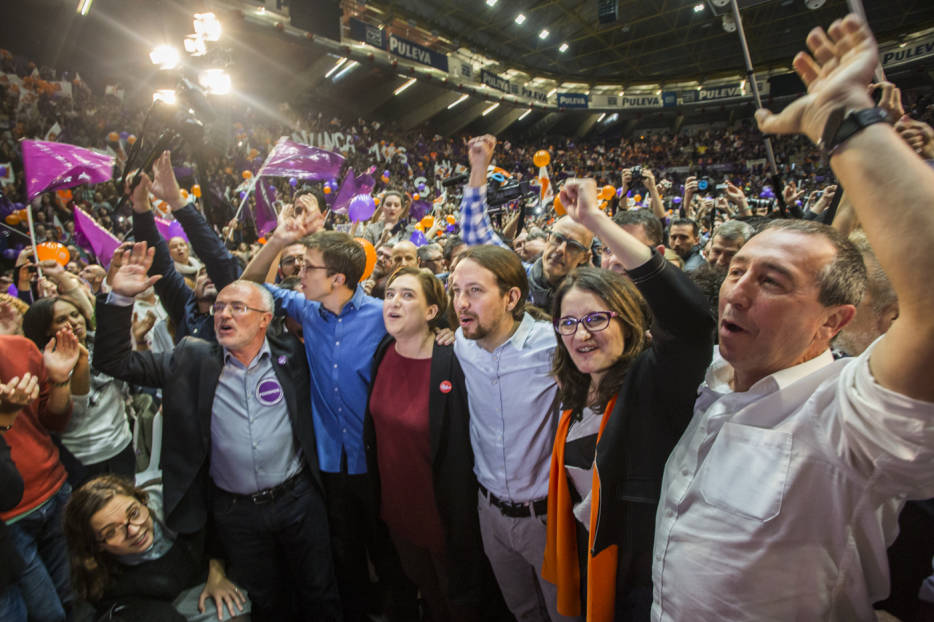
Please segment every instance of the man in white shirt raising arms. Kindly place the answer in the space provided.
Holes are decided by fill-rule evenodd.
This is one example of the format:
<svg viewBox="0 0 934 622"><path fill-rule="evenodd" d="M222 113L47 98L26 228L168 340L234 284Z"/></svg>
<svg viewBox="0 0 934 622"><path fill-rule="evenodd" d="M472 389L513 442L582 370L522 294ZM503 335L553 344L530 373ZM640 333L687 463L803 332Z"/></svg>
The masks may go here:
<svg viewBox="0 0 934 622"><path fill-rule="evenodd" d="M865 268L854 246L825 226L799 221L778 221L748 241L732 260L719 299L719 350L701 387L692 422L668 460L656 522L653 620L876 620L871 606L889 591L885 549L896 535L896 518L905 499L934 497L934 314L934 289L928 284L934 266L934 173L875 111L867 89L879 60L877 45L865 22L852 14L824 31L816 28L806 39L812 54L800 53L793 63L809 92L776 115L762 109L756 114L762 132L805 135L823 148L899 298L900 316L888 332L858 357L833 362L828 342L852 317L866 283Z"/></svg>

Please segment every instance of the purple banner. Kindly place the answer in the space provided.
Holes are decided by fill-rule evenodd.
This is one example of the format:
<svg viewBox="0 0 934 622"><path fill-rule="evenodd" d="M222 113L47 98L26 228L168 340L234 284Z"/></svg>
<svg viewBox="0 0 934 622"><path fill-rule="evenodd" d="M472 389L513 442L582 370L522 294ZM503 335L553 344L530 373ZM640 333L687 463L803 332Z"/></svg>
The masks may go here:
<svg viewBox="0 0 934 622"><path fill-rule="evenodd" d="M112 178L114 157L100 154L90 150L68 144L33 140L22 140L22 149L27 189L27 200L30 201L42 192L69 188L84 184L93 184L105 182Z"/></svg>
<svg viewBox="0 0 934 622"><path fill-rule="evenodd" d="M347 170L339 191L332 204L332 210L337 213L342 214L346 214L351 200L354 196L362 194L367 195L371 194L375 185L375 181L372 176L366 173L356 176L352 167Z"/></svg>
<svg viewBox="0 0 934 622"><path fill-rule="evenodd" d="M319 181L338 177L344 159L342 156L322 149L301 144L282 137L272 149L256 176L270 176L293 177L304 180Z"/></svg>
<svg viewBox="0 0 934 622"><path fill-rule="evenodd" d="M272 204L276 199L277 194L273 184L261 179L257 182L254 200L255 198L254 218L258 237L264 237L276 228L277 224L277 216Z"/></svg>
<svg viewBox="0 0 934 622"><path fill-rule="evenodd" d="M74 208L75 240L78 245L86 250L93 252L102 265L107 266L110 262L114 252L119 247L120 242L113 234L102 227L92 218L79 208Z"/></svg>

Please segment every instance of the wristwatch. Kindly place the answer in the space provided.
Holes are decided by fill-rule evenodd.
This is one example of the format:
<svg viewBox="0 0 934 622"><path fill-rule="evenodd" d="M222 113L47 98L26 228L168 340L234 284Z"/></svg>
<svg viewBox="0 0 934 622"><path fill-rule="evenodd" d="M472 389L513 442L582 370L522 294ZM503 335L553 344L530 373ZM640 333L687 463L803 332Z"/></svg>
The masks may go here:
<svg viewBox="0 0 934 622"><path fill-rule="evenodd" d="M853 111L848 114L844 113L846 108L840 107L831 112L826 123L819 145L829 157L848 139L863 129L873 124L881 122L888 122L888 114L883 109L876 107Z"/></svg>

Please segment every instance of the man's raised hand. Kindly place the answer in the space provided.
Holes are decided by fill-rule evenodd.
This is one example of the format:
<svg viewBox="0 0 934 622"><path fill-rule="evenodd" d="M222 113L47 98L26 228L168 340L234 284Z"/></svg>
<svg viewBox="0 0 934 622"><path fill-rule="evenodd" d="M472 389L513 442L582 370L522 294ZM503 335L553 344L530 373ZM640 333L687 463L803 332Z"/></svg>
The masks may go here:
<svg viewBox="0 0 934 622"><path fill-rule="evenodd" d="M133 297L147 289L160 279L161 275L148 276L148 271L152 264L155 251L155 248L148 248L145 242L140 242L133 245L132 249L124 250L118 250L114 257L120 267L112 276L110 284L114 293L129 297Z"/></svg>
<svg viewBox="0 0 934 622"><path fill-rule="evenodd" d="M794 69L808 89L808 94L794 101L780 113L774 114L764 108L755 112L759 128L763 133L780 134L806 134L815 144L819 143L831 112L839 108L850 111L873 107L873 102L867 90L878 62L878 50L876 42L867 24L856 15L851 14L832 24L827 31L817 27L807 36L807 45L811 53L799 52L793 60Z"/></svg>
<svg viewBox="0 0 934 622"><path fill-rule="evenodd" d="M590 177L581 179L571 179L566 181L559 194L561 202L570 218L586 227L591 228L590 223L601 213L597 203L597 188L596 181Z"/></svg>
<svg viewBox="0 0 934 622"><path fill-rule="evenodd" d="M321 212L313 195L303 195L296 203L283 207L279 214L277 226L273 234L274 239L285 244L290 244L321 229L324 224L326 216Z"/></svg>
<svg viewBox="0 0 934 622"><path fill-rule="evenodd" d="M169 151L164 151L160 157L156 159L153 165L153 177L151 191L158 198L168 203L170 207L173 211L179 209L184 206L186 202L182 195L173 170L171 160L171 155Z"/></svg>

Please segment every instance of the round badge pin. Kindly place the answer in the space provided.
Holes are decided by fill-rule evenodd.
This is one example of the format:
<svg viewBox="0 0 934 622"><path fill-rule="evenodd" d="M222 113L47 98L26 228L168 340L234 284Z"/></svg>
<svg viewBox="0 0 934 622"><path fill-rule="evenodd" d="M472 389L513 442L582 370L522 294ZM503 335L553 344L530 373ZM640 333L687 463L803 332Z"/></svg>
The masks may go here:
<svg viewBox="0 0 934 622"><path fill-rule="evenodd" d="M440 383L439 388L441 392L446 394L452 391L453 387L451 381L445 380Z"/></svg>
<svg viewBox="0 0 934 622"><path fill-rule="evenodd" d="M284 365L286 364L288 359L286 355L280 355L277 360L278 364L280 365Z"/></svg>
<svg viewBox="0 0 934 622"><path fill-rule="evenodd" d="M261 381L257 386L256 391L256 396L260 403L264 405L269 406L276 404L282 400L283 396L283 391L281 386L277 380L271 379Z"/></svg>

